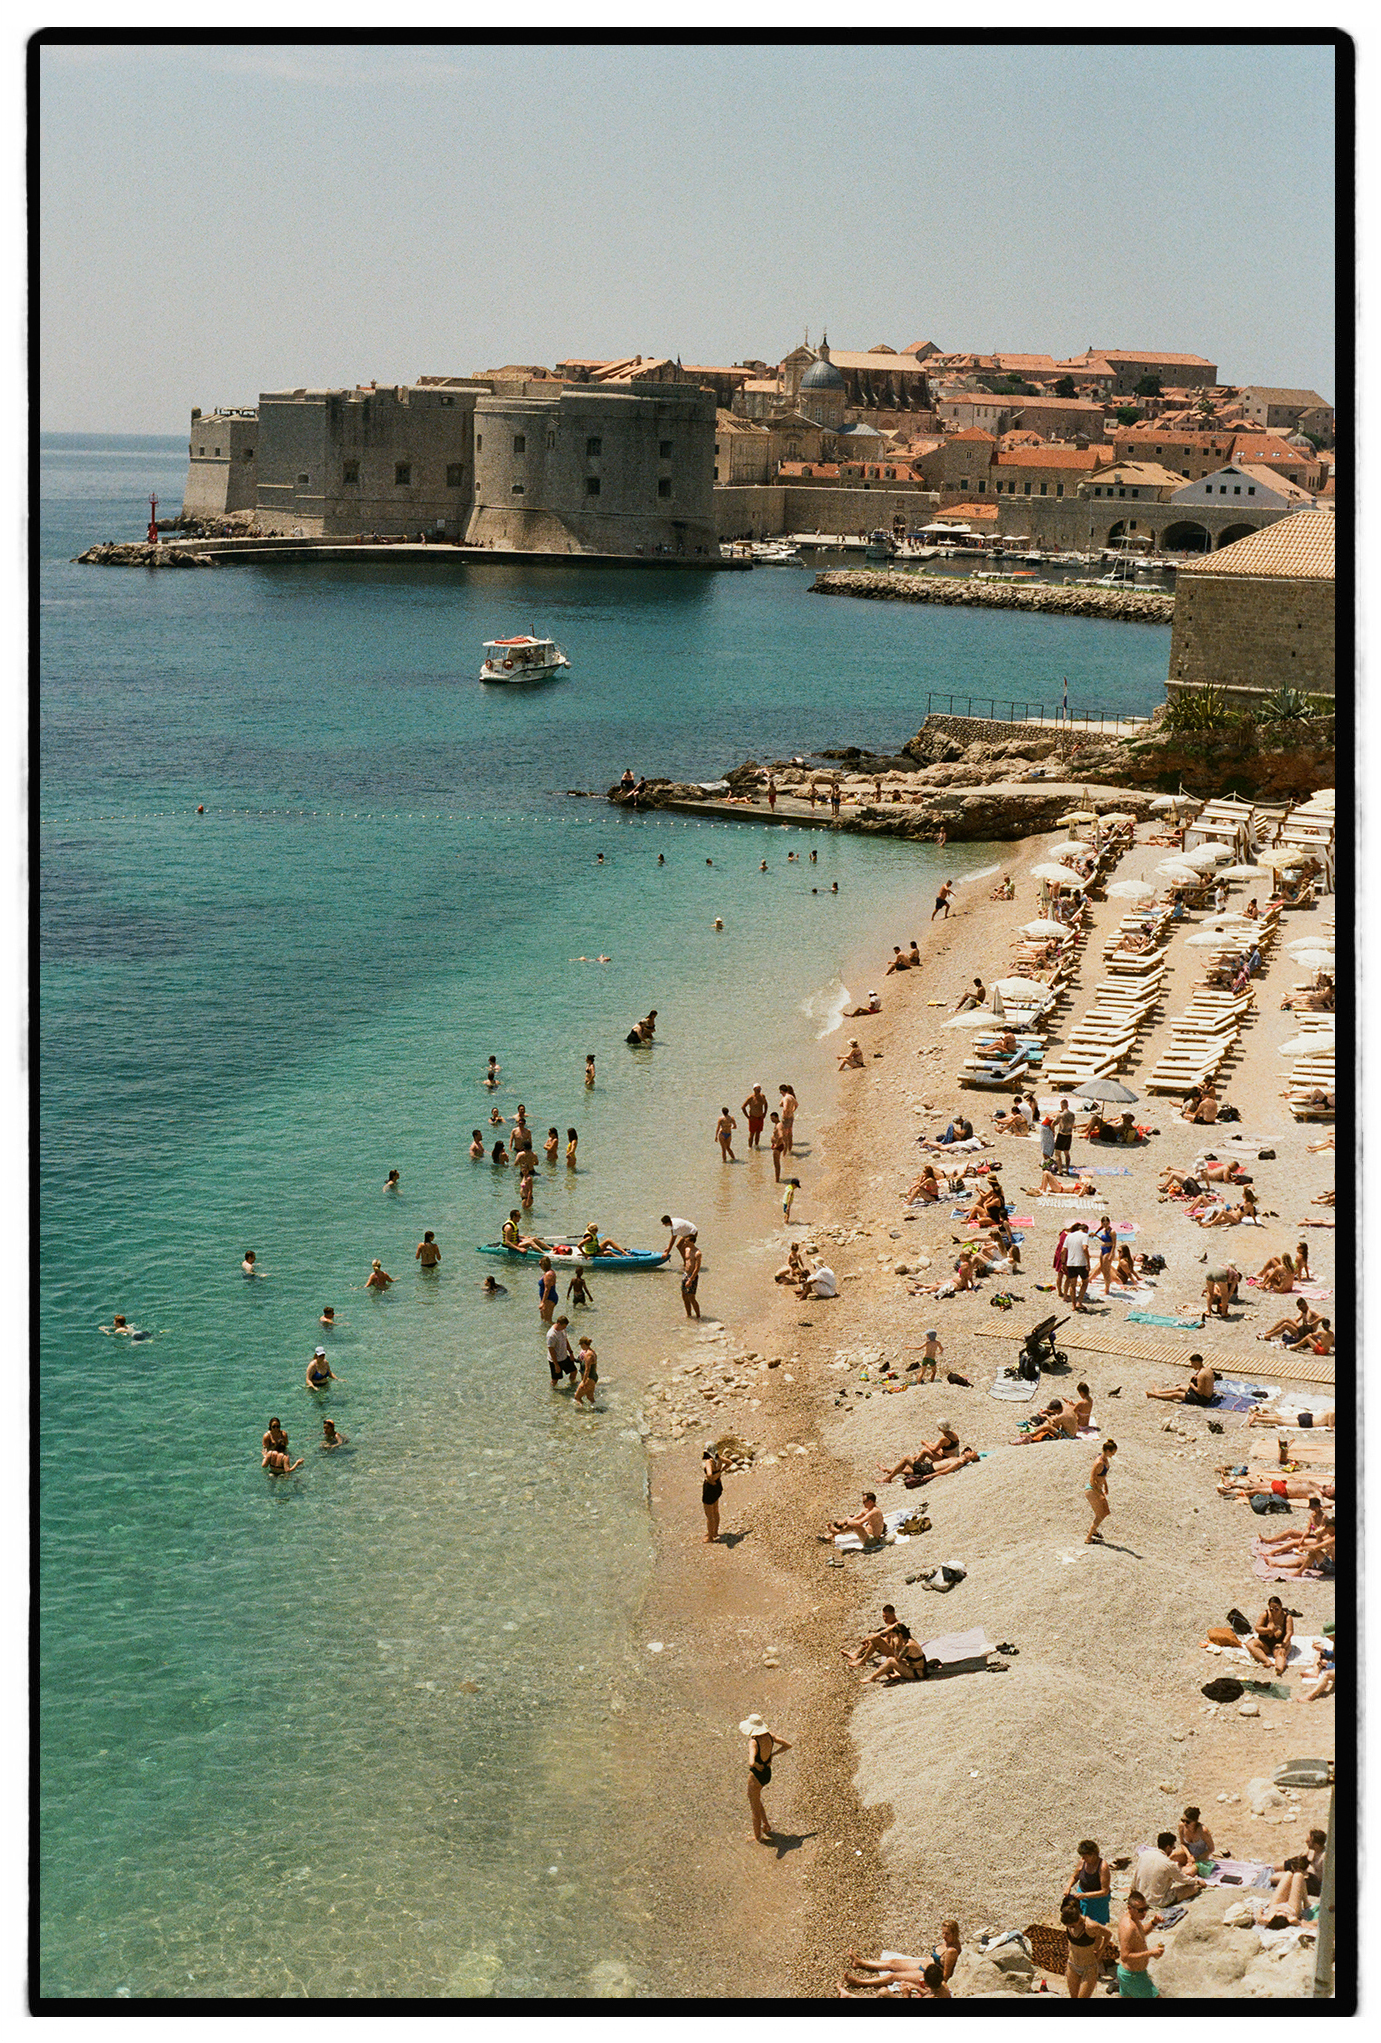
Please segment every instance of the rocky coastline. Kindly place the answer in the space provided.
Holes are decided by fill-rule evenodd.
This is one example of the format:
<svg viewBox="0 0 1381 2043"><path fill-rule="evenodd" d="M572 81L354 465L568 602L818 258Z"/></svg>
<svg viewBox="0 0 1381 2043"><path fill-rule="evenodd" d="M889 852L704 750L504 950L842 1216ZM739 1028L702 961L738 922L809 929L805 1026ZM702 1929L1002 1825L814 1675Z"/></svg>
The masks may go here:
<svg viewBox="0 0 1381 2043"><path fill-rule="evenodd" d="M105 542L92 546L74 558L76 564L94 564L123 567L138 566L161 568L215 567L217 563L213 557L181 547L156 545L146 542Z"/></svg>
<svg viewBox="0 0 1381 2043"><path fill-rule="evenodd" d="M1161 624L1172 622L1175 596L1147 590L1072 586L1067 584L1016 585L1011 583L979 582L970 578L901 573L887 570L842 569L819 572L807 593L859 597L914 603L1000 608L1125 621Z"/></svg>
<svg viewBox="0 0 1381 2043"><path fill-rule="evenodd" d="M1162 710L1127 736L1014 724L1005 738L970 736L979 723L952 716L931 717L897 754L879 755L846 746L818 755L826 764L814 766L801 759L744 762L715 783L691 783L648 777L635 804L619 785L608 790L609 802L624 808L667 809L930 841L943 829L948 841L1007 841L1048 832L1071 806L1116 806L1144 822L1156 794L1184 791L1207 797L1230 791L1261 801L1296 800L1336 783L1335 722L1330 716L1273 725L1236 720L1215 731L1181 733L1168 727ZM829 788L837 777L842 801L836 818L828 806ZM771 809L765 797L769 776L776 782L777 804Z"/></svg>

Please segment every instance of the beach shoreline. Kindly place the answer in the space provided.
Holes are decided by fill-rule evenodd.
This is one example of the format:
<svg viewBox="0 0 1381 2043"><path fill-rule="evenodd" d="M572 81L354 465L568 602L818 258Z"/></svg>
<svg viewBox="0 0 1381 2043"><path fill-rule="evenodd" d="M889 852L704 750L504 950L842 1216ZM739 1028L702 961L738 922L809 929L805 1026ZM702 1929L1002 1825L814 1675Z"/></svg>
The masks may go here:
<svg viewBox="0 0 1381 2043"><path fill-rule="evenodd" d="M1019 1332L1058 1307L1035 1296L1054 1240L1033 1240L1019 1287L1025 1302L989 1330L986 1296L920 1311L894 1266L934 1266L949 1207L903 1221L896 1180L909 1170L917 1127L942 1128L958 1100L984 1133L995 1102L953 1086L969 1037L937 1028L976 973L996 978L1038 854L1059 840L1047 836L999 849L1018 886L1016 903L990 904L987 879L960 890L954 915L925 929L922 971L883 981L884 1013L855 1023L867 1063L834 1079L828 1104L809 1103L821 1165L802 1189L795 1239L818 1242L840 1279L840 1298L807 1304L763 1283L720 1345L762 1401L745 1413L726 1390L725 1417L759 1449L754 1470L725 1484L724 1529L744 1532L744 1554L707 1579L698 1523L698 1437L692 1432L653 1459L650 1489L658 1552L643 1614L686 1638L697 1672L680 1701L677 1735L699 1739L687 1804L697 1812L681 1847L687 1865L717 1867L699 1930L727 1982L703 1991L828 1997L848 1949L929 1948L944 1915L959 1914L964 1935L1055 1917L1049 1894L1086 1832L1125 1854L1178 1814L1178 1798L1232 1799L1285 1756L1287 1705L1268 1700L1251 1720L1206 1713L1194 1690L1218 1670L1198 1649L1201 1597L1255 1608L1250 1573L1233 1549L1247 1530L1213 1491L1214 1460L1275 1446L1271 1432L1211 1441L1200 1415L1142 1397L1167 1371L1151 1362L1076 1350L1070 1379L1086 1371L1106 1412L1131 1448L1114 1486L1116 1552L1124 1552L1122 1512L1139 1527L1124 1568L1144 1572L1156 1607L1140 1643L1087 1600L1083 1446L1039 1448L1018 1466L1033 1520L1028 1543L1052 1549L1024 1582L1023 1541L995 1529L1012 1510L1001 1438L1027 1409L988 1403L982 1389L1012 1352L991 1334ZM815 1536L831 1512L856 1508L859 1486L947 1416L992 1457L987 1466L922 1494L936 1529L926 1538L833 1568ZM1009 1662L1004 1683L951 1683L915 1696L841 1680L840 1645L872 1626L888 1593L922 1637L984 1621L990 1637L1025 1641L1029 1659ZM1273 1045L1291 1021L1277 1012L1282 960L1262 989L1246 1068L1231 1081L1246 1120L1271 1133L1282 1163L1258 1174L1278 1203L1306 1173L1329 1183L1332 1158L1308 1156L1309 1124L1279 1132ZM766 1800L790 1838L788 1883L773 1853L749 1844L736 1718L758 1708L794 1747ZM896 1358L934 1323L947 1348L938 1386L914 1387L904 1407L880 1389L859 1390L859 1359L878 1349ZM1154 1203L1156 1166L1193 1153L1175 1133L1173 1102L1151 1097L1138 1109L1161 1133L1131 1157L1145 1220L1139 1243L1189 1224ZM1202 1343L1215 1363L1282 1376L1279 1351L1256 1348L1249 1323L1226 1349L1218 1328L1170 1335L1169 1347ZM906 1571L981 1558L991 1588L965 1583L943 1602L898 1588ZM1077 1613L1064 1663L1040 1666L1030 1627L1051 1594ZM1302 1582L1293 1591L1310 1627L1332 1615L1332 1584ZM1028 1181L1030 1145L1004 1140L991 1151L1012 1185ZM1326 1821L1327 1793L1305 1792L1281 1817ZM1332 1711L1307 1712L1309 1748L1332 1751ZM1078 976L1073 1013L1088 1005L1097 971L1092 946ZM1250 1251L1294 1239L1294 1206ZM1026 1733L1014 1755L1006 1701L1016 1692ZM1191 1296L1203 1279L1175 1262L1174 1290ZM941 1816L927 1826L928 1782L939 1789ZM1099 930L1115 924L1121 903L1099 904ZM946 1364L971 1377L970 1390L945 1385ZM1078 1664L1095 1638L1100 1673ZM1296 1847L1268 1834L1266 1854ZM1310 1239L1331 1262L1331 1235Z"/></svg>

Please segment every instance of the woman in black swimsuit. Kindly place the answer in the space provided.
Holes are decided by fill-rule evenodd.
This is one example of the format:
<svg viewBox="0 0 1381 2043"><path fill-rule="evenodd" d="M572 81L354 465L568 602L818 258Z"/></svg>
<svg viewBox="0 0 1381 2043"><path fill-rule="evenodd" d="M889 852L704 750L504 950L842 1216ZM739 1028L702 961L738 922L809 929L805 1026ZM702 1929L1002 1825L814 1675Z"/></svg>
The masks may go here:
<svg viewBox="0 0 1381 2043"><path fill-rule="evenodd" d="M775 1738L761 1716L753 1714L740 1724L740 1731L750 1739L748 1797L753 1823L755 1841L769 1841L774 1833L762 1801L762 1790L771 1780L771 1761L774 1754L792 1749L786 1741Z"/></svg>
<svg viewBox="0 0 1381 2043"><path fill-rule="evenodd" d="M707 1527L705 1538L706 1544L717 1541L719 1530L719 1500L722 1494L722 1467L712 1445L706 1445L703 1455L702 1503Z"/></svg>

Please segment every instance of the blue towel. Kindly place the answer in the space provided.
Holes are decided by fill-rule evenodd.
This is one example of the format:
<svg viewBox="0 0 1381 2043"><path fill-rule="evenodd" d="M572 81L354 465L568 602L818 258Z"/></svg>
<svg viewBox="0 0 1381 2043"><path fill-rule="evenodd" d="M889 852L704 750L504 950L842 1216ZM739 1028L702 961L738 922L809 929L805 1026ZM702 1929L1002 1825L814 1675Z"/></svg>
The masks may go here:
<svg viewBox="0 0 1381 2043"><path fill-rule="evenodd" d="M1177 1328L1198 1330L1202 1323L1200 1316L1169 1315L1150 1313L1142 1311L1132 1311L1127 1316L1129 1322Z"/></svg>

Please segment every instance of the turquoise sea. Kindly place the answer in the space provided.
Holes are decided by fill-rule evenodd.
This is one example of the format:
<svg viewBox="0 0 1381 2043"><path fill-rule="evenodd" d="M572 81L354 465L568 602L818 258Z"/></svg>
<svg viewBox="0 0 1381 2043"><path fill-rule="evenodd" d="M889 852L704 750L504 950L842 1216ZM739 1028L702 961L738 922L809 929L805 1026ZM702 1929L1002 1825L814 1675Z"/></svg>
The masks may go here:
<svg viewBox="0 0 1381 2043"><path fill-rule="evenodd" d="M938 876L983 869L1002 853L623 817L565 790L605 788L624 768L704 779L735 763L844 742L892 748L917 728L929 687L1056 703L1066 673L1072 700L1145 711L1161 693L1169 630L808 598L807 574L329 565L150 574L69 565L92 540L141 534L149 488L175 507L186 462L181 441L63 440L42 450L41 684L34 798L40 842L40 1975L44 1996L581 1994L604 1959L655 1992L658 1961L615 1822L607 1713L645 1647L632 1622L653 1552L637 1409L644 1368L687 1336L671 1276L594 1278L602 1410L579 1414L550 1393L531 1277L474 1254L517 1198L513 1175L466 1154L493 1101L480 1082L491 1051L502 1061L501 1109L580 1132L579 1169L541 1172L533 1220L546 1233L597 1220L625 1242L660 1245L664 1209L701 1221L707 1312L738 1296L733 1244L773 1233L770 1165L724 1171L711 1143L717 1107L792 1079L815 1155L831 1097L829 1029L845 988L864 990L882 946L919 932ZM483 639L534 626L566 645L573 677L537 695L483 690L475 679ZM289 1482L261 1473L258 1439L276 1413L308 1465ZM340 1383L321 1401L302 1382L326 1302L341 1322L327 1346ZM443 1246L440 1276L423 1278L413 1256L426 1227ZM656 1050L630 1052L624 1031L656 1005ZM118 1311L154 1338L133 1344L100 1333ZM335 1456L318 1451L323 1409L351 1438ZM382 1299L362 1289L374 1256L398 1279ZM478 1283L497 1268L509 1296L485 1301Z"/></svg>

